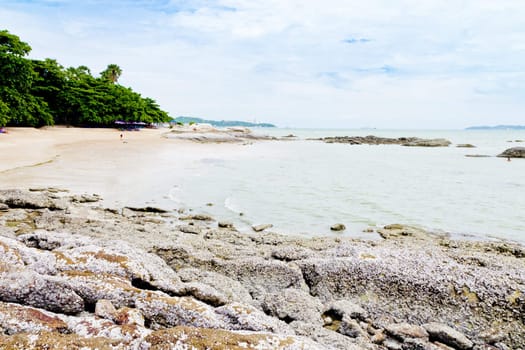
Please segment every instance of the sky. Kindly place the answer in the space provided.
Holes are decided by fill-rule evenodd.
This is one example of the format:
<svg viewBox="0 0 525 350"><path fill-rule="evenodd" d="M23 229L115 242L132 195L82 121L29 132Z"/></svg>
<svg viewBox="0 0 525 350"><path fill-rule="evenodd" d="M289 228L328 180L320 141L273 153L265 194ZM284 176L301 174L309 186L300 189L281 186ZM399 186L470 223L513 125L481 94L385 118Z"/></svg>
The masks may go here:
<svg viewBox="0 0 525 350"><path fill-rule="evenodd" d="M53 58L65 67L85 65L96 75L111 63L118 64L124 71L119 83L155 100L172 116L191 116L219 120L241 120L273 123L281 127L334 128L456 129L474 125L525 124L525 2L520 0L159 0L0 0L0 29L7 29L32 46L31 58Z"/></svg>

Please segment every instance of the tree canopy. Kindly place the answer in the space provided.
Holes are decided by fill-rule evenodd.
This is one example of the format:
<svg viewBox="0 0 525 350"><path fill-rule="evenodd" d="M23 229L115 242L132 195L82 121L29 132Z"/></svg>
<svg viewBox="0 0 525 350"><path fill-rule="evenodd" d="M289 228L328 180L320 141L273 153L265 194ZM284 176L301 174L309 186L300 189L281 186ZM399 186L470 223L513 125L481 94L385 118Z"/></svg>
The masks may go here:
<svg viewBox="0 0 525 350"><path fill-rule="evenodd" d="M40 126L58 124L93 126L111 126L118 120L151 123L167 122L171 119L152 98L145 98L131 89L117 84L123 70L116 64L109 64L99 77L94 77L88 67L84 66L65 68L54 59L33 60L26 57L31 50L31 46L6 30L0 30L0 126L10 125L17 126Z"/></svg>

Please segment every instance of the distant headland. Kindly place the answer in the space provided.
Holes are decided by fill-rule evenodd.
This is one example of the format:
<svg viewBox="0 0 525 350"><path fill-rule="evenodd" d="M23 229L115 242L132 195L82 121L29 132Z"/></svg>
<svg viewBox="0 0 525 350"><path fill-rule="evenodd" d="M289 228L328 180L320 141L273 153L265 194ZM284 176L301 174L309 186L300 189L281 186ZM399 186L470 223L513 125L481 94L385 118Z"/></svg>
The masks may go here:
<svg viewBox="0 0 525 350"><path fill-rule="evenodd" d="M468 127L464 130L525 130L525 125L499 125L495 126L474 126Z"/></svg>
<svg viewBox="0 0 525 350"><path fill-rule="evenodd" d="M224 120L220 121L212 120L208 120L200 118L183 116L180 116L172 120L176 123L204 123L209 124L213 126L220 127L231 127L235 126L250 127L276 127L275 125L268 123L254 123L243 121L226 121Z"/></svg>

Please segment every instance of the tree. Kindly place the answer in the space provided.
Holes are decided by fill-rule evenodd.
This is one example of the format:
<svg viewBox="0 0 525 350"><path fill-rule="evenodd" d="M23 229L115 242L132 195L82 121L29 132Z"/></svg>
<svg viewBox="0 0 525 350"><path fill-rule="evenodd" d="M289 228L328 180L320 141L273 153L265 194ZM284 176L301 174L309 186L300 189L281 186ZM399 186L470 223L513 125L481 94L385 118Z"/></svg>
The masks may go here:
<svg viewBox="0 0 525 350"><path fill-rule="evenodd" d="M31 47L27 43L23 42L15 35L14 35L3 29L0 33L0 99L2 103L1 109L4 114L1 123L6 124L37 126L52 124L53 120L47 104L44 99L32 94L31 88L37 74L34 71L32 62L24 57L31 51Z"/></svg>
<svg viewBox="0 0 525 350"><path fill-rule="evenodd" d="M31 51L31 47L26 43L21 41L18 36L11 34L6 30L0 30L0 54L8 54L15 55L20 57L25 56Z"/></svg>
<svg viewBox="0 0 525 350"><path fill-rule="evenodd" d="M105 71L103 71L99 74L101 74L101 78L108 81L112 83L116 83L121 75L122 74L122 70L121 69L118 65L114 64L109 64Z"/></svg>

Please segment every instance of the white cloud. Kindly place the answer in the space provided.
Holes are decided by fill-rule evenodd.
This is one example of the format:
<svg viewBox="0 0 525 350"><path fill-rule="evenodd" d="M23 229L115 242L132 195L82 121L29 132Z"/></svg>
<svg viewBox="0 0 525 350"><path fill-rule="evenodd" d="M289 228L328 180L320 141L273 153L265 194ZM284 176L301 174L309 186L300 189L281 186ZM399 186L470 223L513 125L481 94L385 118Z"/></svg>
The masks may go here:
<svg viewBox="0 0 525 350"><path fill-rule="evenodd" d="M87 65L99 73L108 63L118 63L124 70L121 82L156 100L173 115L191 115L222 119L254 119L295 126L455 127L477 124L523 123L525 108L525 28L525 10L520 1L431 1L399 0L394 3L384 0L359 1L327 0L322 2L305 0L254 0L102 2L54 2L52 7L37 1L24 5L8 1L0 11L0 22L34 47L33 57L53 57L65 65ZM348 38L367 39L357 44L344 43Z"/></svg>

